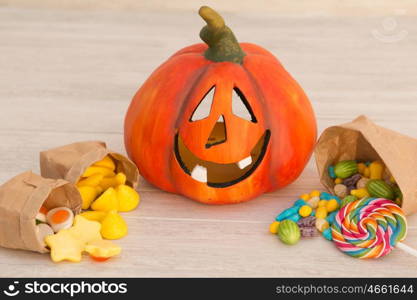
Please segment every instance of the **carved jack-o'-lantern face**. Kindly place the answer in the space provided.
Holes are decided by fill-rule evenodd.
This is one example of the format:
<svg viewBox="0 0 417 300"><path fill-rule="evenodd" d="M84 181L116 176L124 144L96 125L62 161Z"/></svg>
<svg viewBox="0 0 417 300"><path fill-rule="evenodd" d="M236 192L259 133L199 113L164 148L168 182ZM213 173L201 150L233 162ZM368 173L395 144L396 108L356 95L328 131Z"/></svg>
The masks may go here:
<svg viewBox="0 0 417 300"><path fill-rule="evenodd" d="M125 142L128 153L138 166L141 173L148 181L167 191L183 194L198 201L216 204L242 202L260 194L289 184L298 176L309 159L316 137L316 125L310 103L300 87L285 70L274 56L259 46L237 42L233 34L218 14L206 7L202 7L199 14L208 22L199 35L208 45L198 44L180 50L154 72L134 97L127 113L125 124Z"/></svg>
<svg viewBox="0 0 417 300"><path fill-rule="evenodd" d="M175 136L175 150L176 158L183 170L195 180L205 183L210 187L223 188L233 185L246 178L253 173L264 157L270 137L270 131L259 123L248 100L241 90L232 82L223 81L209 88L192 112L190 118L181 124L179 132ZM205 89L198 89L197 95Z"/></svg>

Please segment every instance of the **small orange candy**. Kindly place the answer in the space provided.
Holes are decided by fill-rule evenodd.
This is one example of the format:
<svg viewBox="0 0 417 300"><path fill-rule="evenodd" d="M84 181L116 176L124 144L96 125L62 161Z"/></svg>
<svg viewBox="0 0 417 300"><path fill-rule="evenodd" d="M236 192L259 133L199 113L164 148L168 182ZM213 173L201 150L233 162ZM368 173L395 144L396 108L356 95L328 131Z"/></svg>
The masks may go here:
<svg viewBox="0 0 417 300"><path fill-rule="evenodd" d="M39 212L46 215L48 213L48 209L44 206L42 205L40 209L39 208Z"/></svg>
<svg viewBox="0 0 417 300"><path fill-rule="evenodd" d="M65 210L58 210L51 218L53 223L57 224L61 223L65 221L69 218L69 212Z"/></svg>

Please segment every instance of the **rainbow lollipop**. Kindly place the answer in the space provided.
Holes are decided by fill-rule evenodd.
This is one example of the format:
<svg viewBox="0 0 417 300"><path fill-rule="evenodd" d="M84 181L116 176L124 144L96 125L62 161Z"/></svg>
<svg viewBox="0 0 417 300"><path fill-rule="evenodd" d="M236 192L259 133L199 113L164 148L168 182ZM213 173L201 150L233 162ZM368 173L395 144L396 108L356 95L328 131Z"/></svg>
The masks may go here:
<svg viewBox="0 0 417 300"><path fill-rule="evenodd" d="M365 198L350 203L340 209L332 226L332 233L333 241L340 250L349 255L358 258L378 258L387 255L395 246L417 257L417 251L401 243L407 235L407 224L405 216L400 207L391 201L383 198Z"/></svg>

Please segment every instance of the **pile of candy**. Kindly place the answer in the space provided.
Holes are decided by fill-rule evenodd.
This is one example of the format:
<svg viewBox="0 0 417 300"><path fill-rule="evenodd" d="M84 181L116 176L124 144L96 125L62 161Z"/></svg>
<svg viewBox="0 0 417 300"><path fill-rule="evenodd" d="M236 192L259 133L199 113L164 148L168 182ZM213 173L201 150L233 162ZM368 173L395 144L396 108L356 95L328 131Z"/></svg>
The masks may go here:
<svg viewBox="0 0 417 300"><path fill-rule="evenodd" d="M397 245L415 256L417 252L400 243L405 238L406 232L406 219L400 207L402 202L402 194L392 175L383 163L379 161L368 162L364 163L346 159L328 167L329 176L334 180L334 195L328 193L315 190L308 194L302 195L294 202L293 206L281 212L270 226L270 232L278 235L280 240L285 244L292 245L297 243L301 237L310 237L318 235L319 230L327 240L332 240L339 249L349 255L359 258L376 258L386 255Z"/></svg>
<svg viewBox="0 0 417 300"><path fill-rule="evenodd" d="M122 248L107 240L121 239L129 232L126 222L118 212L125 212L133 210L138 206L140 199L139 194L131 187L126 184L126 175L120 172L115 175L116 165L110 155L87 168L76 185L82 197L82 207L85 211L74 217L73 211L66 207L58 207L49 210L43 205L36 217L36 221L39 241L51 249L51 257L54 262L66 260L74 262L81 261L83 252L87 252L95 261L104 261L120 253Z"/></svg>
<svg viewBox="0 0 417 300"><path fill-rule="evenodd" d="M276 219L270 226L270 232L278 235L281 241L287 244L296 244L301 237L310 237L317 236L319 231L326 239L331 240L332 236L330 227L333 223L337 212L341 205L341 199L337 196L332 195L326 192L322 192L315 190L310 193L301 195L294 203L292 207L286 209L277 215Z"/></svg>
<svg viewBox="0 0 417 300"><path fill-rule="evenodd" d="M87 168L77 184L78 189L82 197L83 202L82 205L83 210L87 210L91 208L91 211L86 211L80 214L89 220L96 221L101 223L101 235L107 239L117 239L121 238L127 234L128 230L126 222L118 212L127 212L133 210L138 206L140 199L139 194L131 187L126 184L126 175L121 172L115 174L116 164L110 156L107 156L103 159L95 163L91 166Z"/></svg>
<svg viewBox="0 0 417 300"><path fill-rule="evenodd" d="M75 262L80 262L84 251L90 254L92 258L98 261L104 261L113 256L118 255L121 251L120 247L109 241L103 240L100 233L101 227L98 222L88 220L80 215L74 216L73 211L66 207L57 207L49 210L43 205L36 217L38 240L51 250L51 259L55 262L59 262L63 260L67 260Z"/></svg>
<svg viewBox="0 0 417 300"><path fill-rule="evenodd" d="M328 167L329 176L333 179L335 184L334 188L334 192L339 198L343 198L349 195L355 196L358 200L366 197L384 198L394 201L397 205L401 206L402 202L402 193L389 170L383 163L379 161L367 162L365 163L352 160L344 160Z"/></svg>

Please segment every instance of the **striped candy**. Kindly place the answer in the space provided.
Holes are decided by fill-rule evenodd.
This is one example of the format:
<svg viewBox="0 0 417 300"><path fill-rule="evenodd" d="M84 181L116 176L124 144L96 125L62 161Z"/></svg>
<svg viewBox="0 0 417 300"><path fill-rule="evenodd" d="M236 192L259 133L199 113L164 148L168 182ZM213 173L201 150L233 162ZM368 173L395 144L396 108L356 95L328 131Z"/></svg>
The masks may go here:
<svg viewBox="0 0 417 300"><path fill-rule="evenodd" d="M332 226L332 233L333 241L340 250L349 255L358 258L376 258L381 257L387 254L395 247L396 243L401 241L405 238L407 231L407 225L405 216L401 208L390 200L379 198L365 198L350 203L340 209Z"/></svg>

